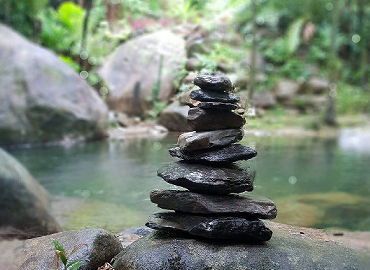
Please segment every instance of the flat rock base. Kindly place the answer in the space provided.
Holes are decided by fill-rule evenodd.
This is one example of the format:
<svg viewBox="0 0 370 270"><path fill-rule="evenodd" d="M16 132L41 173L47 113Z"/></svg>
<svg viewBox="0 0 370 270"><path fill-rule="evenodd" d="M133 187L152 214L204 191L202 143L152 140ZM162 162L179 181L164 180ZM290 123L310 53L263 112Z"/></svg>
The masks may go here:
<svg viewBox="0 0 370 270"><path fill-rule="evenodd" d="M155 233L150 234L135 242L118 255L113 266L115 270L148 270L168 270L179 269L183 270L204 269L220 270L245 269L263 270L261 269L314 270L324 269L331 270L366 270L370 264L370 254L368 249L356 249L350 245L331 240L325 231L295 227L266 221L267 226L272 229L274 236L270 241L262 245L248 245L194 240L182 237L176 237Z"/></svg>

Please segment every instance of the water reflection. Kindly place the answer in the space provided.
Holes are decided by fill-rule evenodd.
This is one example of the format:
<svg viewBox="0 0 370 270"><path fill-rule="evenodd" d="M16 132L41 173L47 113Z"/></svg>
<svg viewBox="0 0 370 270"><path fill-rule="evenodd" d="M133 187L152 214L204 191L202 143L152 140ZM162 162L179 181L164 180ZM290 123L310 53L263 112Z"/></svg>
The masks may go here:
<svg viewBox="0 0 370 270"><path fill-rule="evenodd" d="M103 227L115 231L134 226L142 225L150 213L158 210L149 200L148 196L151 189L174 188L156 176L156 170L162 165L171 161L167 149L176 142L177 135L171 135L163 139L154 140L144 139L92 143L66 148L58 146L44 148L14 149L11 153L18 158L53 196L54 213L67 230L88 227ZM324 228L329 227L336 227L354 230L370 230L370 210L368 206L370 202L370 178L369 173L370 153L344 148L340 137L336 139L277 137L260 137L246 136L242 143L254 146L259 153L256 159L246 162L241 162L240 166L253 166L257 171L255 193L269 197L276 201L279 210L278 221L296 225Z"/></svg>

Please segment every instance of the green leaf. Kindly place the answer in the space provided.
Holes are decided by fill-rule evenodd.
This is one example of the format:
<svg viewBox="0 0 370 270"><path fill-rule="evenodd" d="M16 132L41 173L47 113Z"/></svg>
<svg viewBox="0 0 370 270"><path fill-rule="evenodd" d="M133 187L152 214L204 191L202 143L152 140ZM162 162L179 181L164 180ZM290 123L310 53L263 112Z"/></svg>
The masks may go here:
<svg viewBox="0 0 370 270"><path fill-rule="evenodd" d="M301 31L304 21L304 19L303 18L299 18L294 22L292 24L289 28L289 29L285 38L286 46L287 49L290 54L293 54L297 49L300 44L301 40Z"/></svg>
<svg viewBox="0 0 370 270"><path fill-rule="evenodd" d="M67 264L67 269L70 270L77 270L82 266L83 262L84 261L77 260L73 262L68 265Z"/></svg>
<svg viewBox="0 0 370 270"><path fill-rule="evenodd" d="M76 4L72 2L63 2L58 9L58 17L61 23L63 24L75 33L77 34L77 33L81 32L84 15L84 11L81 7Z"/></svg>
<svg viewBox="0 0 370 270"><path fill-rule="evenodd" d="M58 241L54 239L53 241L52 239L52 243L53 243L56 250L63 264L65 265L67 264L67 260L65 251L63 247Z"/></svg>

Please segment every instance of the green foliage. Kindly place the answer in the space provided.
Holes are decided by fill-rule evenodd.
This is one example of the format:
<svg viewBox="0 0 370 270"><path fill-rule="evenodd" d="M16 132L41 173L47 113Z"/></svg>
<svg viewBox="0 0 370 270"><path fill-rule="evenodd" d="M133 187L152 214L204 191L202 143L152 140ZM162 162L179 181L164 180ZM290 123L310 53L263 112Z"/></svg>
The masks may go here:
<svg viewBox="0 0 370 270"><path fill-rule="evenodd" d="M61 261L64 266L64 270L77 270L83 265L83 261L78 259L69 262L69 258L68 258L65 250L61 244L60 243L60 242L54 239L52 242L54 246L56 253L57 256L56 267L59 268L59 260ZM83 247L87 247L87 244L80 244L73 249L69 255L70 256L72 255L81 248Z"/></svg>
<svg viewBox="0 0 370 270"><path fill-rule="evenodd" d="M0 0L0 22L2 22L9 25L24 35L28 37L33 37L37 31L35 28L37 15L47 4L49 0Z"/></svg>
<svg viewBox="0 0 370 270"><path fill-rule="evenodd" d="M365 91L359 87L354 86L342 83L339 83L337 91L337 110L339 114L344 114L366 113L370 112L370 93Z"/></svg>
<svg viewBox="0 0 370 270"><path fill-rule="evenodd" d="M80 34L82 27L83 19L84 15L84 11L81 7L77 5L72 2L64 2L64 3L60 5L57 11L58 16L58 20L66 27L75 34Z"/></svg>

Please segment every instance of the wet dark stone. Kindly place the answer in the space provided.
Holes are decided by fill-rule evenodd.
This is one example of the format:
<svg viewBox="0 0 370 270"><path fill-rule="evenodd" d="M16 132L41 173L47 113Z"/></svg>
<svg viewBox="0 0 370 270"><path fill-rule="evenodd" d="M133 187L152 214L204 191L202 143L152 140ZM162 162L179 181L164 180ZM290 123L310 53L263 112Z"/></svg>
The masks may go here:
<svg viewBox="0 0 370 270"><path fill-rule="evenodd" d="M215 164L219 163L222 164L226 163L230 163L241 160L247 160L252 158L256 156L257 152L253 149L239 144L233 144L222 148L218 149L212 149L207 151L201 150L191 152L187 152L181 151L179 147L169 149L171 156L180 158L186 161L199 163L210 164Z"/></svg>
<svg viewBox="0 0 370 270"><path fill-rule="evenodd" d="M232 240L246 243L250 242L254 243L267 241L271 239L272 231L267 228L261 220L249 220L244 218L234 217L209 217L192 215L172 212L168 212L164 213L157 213L151 216L146 224L150 228L166 232L177 232L189 234L189 235L203 238L221 240Z"/></svg>
<svg viewBox="0 0 370 270"><path fill-rule="evenodd" d="M254 172L243 169L236 166L224 167L225 168L214 167L196 164L191 164L183 162L175 162L177 163L172 163L158 170L158 175L168 183L186 188L191 191L200 193L219 194L240 193L246 191L252 191L253 189Z"/></svg>
<svg viewBox="0 0 370 270"><path fill-rule="evenodd" d="M224 195L213 195L201 194L187 191L171 190L155 190L150 193L150 198L152 202L157 204L162 209L174 210L179 212L196 214L201 215L233 215L241 217L250 218L272 219L276 217L277 211L275 204L270 200L266 198L252 195L238 195L234 194Z"/></svg>
<svg viewBox="0 0 370 270"><path fill-rule="evenodd" d="M198 107L203 109L216 110L234 110L238 108L239 107L235 104L230 103L216 102L202 102L198 104Z"/></svg>
<svg viewBox="0 0 370 270"><path fill-rule="evenodd" d="M242 129L227 129L223 130L219 130L203 132L189 132L181 134L178 139L178 145L182 151L192 151L204 149L208 149L218 147L226 146L232 143L238 142L242 139L244 134Z"/></svg>
<svg viewBox="0 0 370 270"><path fill-rule="evenodd" d="M232 84L229 78L222 74L218 72L208 72L200 74L194 79L194 84L201 88L202 89L211 91L222 92L226 92L232 90Z"/></svg>
<svg viewBox="0 0 370 270"><path fill-rule="evenodd" d="M176 269L187 270L201 269L224 270L246 269L261 270L273 269L286 270L318 270L322 269L333 270L368 269L370 264L370 254L367 249L362 249L349 245L354 241L343 241L339 243L332 241L322 241L328 237L321 230L305 229L305 236L300 235L301 228L271 222L267 222L267 226L272 229L274 237L265 244L230 243L229 241L221 241L201 239L193 239L175 234L165 233L157 231L138 240L129 246L117 256L113 265L115 270L172 270Z"/></svg>
<svg viewBox="0 0 370 270"><path fill-rule="evenodd" d="M241 116L230 111L205 110L197 107L190 109L188 113L188 123L191 128L196 131L208 131L226 129L238 129L242 127L245 123L245 119Z"/></svg>
<svg viewBox="0 0 370 270"><path fill-rule="evenodd" d="M235 103L239 101L240 99L237 95L230 93L221 93L203 90L195 90L190 93L190 97L191 99L203 102L216 102L231 103Z"/></svg>

